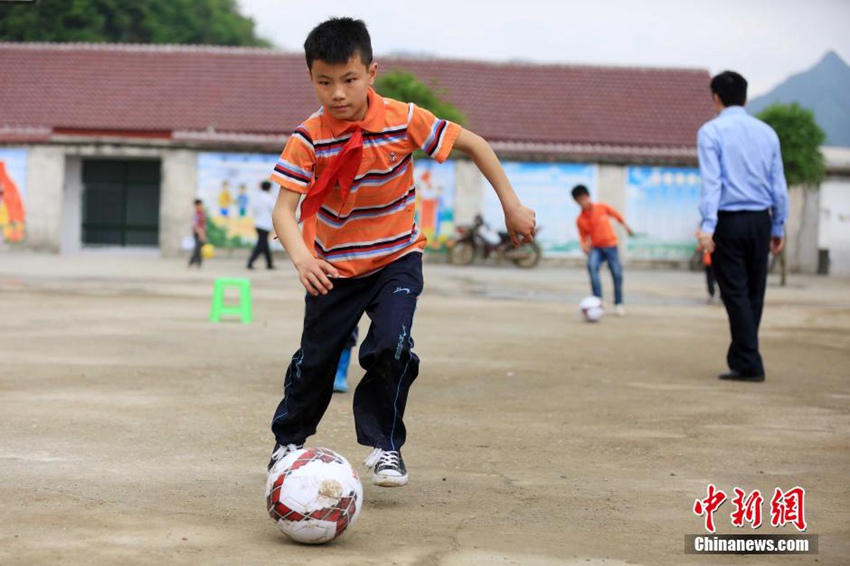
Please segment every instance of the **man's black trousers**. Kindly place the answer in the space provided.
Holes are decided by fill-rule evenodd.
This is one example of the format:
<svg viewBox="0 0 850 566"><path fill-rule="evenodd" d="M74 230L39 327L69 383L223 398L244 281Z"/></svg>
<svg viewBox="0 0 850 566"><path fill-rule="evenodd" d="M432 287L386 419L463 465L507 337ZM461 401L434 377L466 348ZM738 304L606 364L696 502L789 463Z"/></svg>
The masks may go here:
<svg viewBox="0 0 850 566"><path fill-rule="evenodd" d="M727 362L730 369L745 375L764 375L764 368L759 350L758 332L762 314L768 269L771 232L771 215L766 211L720 211L714 235L715 249L712 255L712 264L729 319L732 340L727 355Z"/></svg>

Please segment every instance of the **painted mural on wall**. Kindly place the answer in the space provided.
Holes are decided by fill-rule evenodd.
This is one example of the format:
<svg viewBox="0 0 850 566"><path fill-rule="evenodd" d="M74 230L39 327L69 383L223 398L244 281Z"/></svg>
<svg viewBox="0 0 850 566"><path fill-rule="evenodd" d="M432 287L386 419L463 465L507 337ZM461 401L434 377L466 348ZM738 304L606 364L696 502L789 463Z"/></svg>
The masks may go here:
<svg viewBox="0 0 850 566"><path fill-rule="evenodd" d="M597 166L592 164L562 163L538 163L504 162L504 168L516 192L523 204L535 210L539 231L537 239L547 256L575 256L582 255L576 223L580 209L571 196L571 190L575 185L582 184L588 188L594 199L597 191ZM486 187L485 192L483 216L486 222L494 229L504 230L504 217L500 203L492 188Z"/></svg>
<svg viewBox="0 0 850 566"><path fill-rule="evenodd" d="M260 191L260 182L267 180L278 157L274 154L213 153L199 153L198 158L198 186L197 195L203 202L207 212L209 241L217 248L253 246L256 240L256 234L252 212L252 201Z"/></svg>
<svg viewBox="0 0 850 566"><path fill-rule="evenodd" d="M445 251L447 242L452 237L455 227L454 220L455 198L455 162L451 159L442 164L426 159L420 159L414 163L414 175L417 198L417 223L428 240L427 248L436 251Z"/></svg>
<svg viewBox="0 0 850 566"><path fill-rule="evenodd" d="M251 247L256 240L251 203L259 191L259 184L268 178L279 156L272 154L202 153L198 157L198 196L204 203L207 212L209 241L216 247ZM428 249L443 250L454 229L455 177L454 160L441 164L424 159L415 162L414 175L417 191L417 220L420 227L428 238Z"/></svg>
<svg viewBox="0 0 850 566"><path fill-rule="evenodd" d="M26 192L26 172L27 150L22 148L0 148L0 243L7 242L16 243L21 242L25 239L26 217L24 203Z"/></svg>
<svg viewBox="0 0 850 566"><path fill-rule="evenodd" d="M701 187L701 181L698 168L631 166L626 169L626 191L627 195L626 218L637 235L629 239L629 252L632 257L651 259L687 259L695 250L695 235L700 219L698 207Z"/></svg>

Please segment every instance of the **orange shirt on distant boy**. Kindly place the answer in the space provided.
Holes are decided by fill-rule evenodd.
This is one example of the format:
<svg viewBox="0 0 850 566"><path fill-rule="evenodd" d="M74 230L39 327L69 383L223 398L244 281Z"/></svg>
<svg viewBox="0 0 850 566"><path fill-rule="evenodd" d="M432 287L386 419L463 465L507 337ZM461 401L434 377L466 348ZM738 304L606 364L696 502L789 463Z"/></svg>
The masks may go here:
<svg viewBox="0 0 850 566"><path fill-rule="evenodd" d="M622 216L613 208L603 203L594 203L587 209L583 209L577 220L577 225L580 236L581 242L585 243L589 235L591 242L591 246L598 248L613 247L617 245L618 241L616 235L610 222L609 217L613 218L619 222L624 223Z"/></svg>

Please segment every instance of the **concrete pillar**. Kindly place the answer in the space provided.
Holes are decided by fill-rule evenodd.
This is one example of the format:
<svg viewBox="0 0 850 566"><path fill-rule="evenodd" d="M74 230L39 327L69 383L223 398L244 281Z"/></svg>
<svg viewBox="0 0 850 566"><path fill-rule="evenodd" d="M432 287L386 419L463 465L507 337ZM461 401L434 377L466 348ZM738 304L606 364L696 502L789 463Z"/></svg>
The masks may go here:
<svg viewBox="0 0 850 566"><path fill-rule="evenodd" d="M605 203L616 209L624 218L628 218L626 184L626 167L621 165L600 164L597 168L598 175L597 184L597 200ZM627 244L627 234L620 224L615 222L613 225L618 238L621 257L624 259L628 257Z"/></svg>
<svg viewBox="0 0 850 566"><path fill-rule="evenodd" d="M471 224L475 215L483 212L484 204L484 193L487 182L473 162L468 160L455 160L455 224ZM486 190L492 190L488 185Z"/></svg>
<svg viewBox="0 0 850 566"><path fill-rule="evenodd" d="M63 191L65 172L65 157L63 147L51 146L32 146L28 148L27 163L27 191L25 204L27 217L26 245L31 248L59 253L60 243L62 231L62 217Z"/></svg>
<svg viewBox="0 0 850 566"><path fill-rule="evenodd" d="M788 201L789 207L789 214L786 224L786 231L788 271L793 272L812 274L817 273L818 261L818 243L820 212L820 192L816 189L806 189L801 186L789 187Z"/></svg>
<svg viewBox="0 0 850 566"><path fill-rule="evenodd" d="M65 162L65 179L62 197L62 217L60 253L78 253L82 247L82 204L83 194L82 171L82 159L78 156L67 156Z"/></svg>
<svg viewBox="0 0 850 566"><path fill-rule="evenodd" d="M162 172L160 198L160 232L159 239L161 254L166 257L174 257L180 254L180 246L183 238L190 235L193 210L193 201L196 197L198 188L197 152L189 150L164 151L162 158Z"/></svg>

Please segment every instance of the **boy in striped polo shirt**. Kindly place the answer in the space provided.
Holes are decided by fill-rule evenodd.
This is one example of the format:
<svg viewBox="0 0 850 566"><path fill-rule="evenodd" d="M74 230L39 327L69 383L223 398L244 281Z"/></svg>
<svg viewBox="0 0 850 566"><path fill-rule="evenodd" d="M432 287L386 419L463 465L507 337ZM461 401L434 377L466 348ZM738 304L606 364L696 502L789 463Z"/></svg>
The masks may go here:
<svg viewBox="0 0 850 566"><path fill-rule="evenodd" d="M360 349L360 363L366 371L353 396L357 442L373 449L365 464L373 470L373 484L389 487L405 485L409 479L400 451L406 436L403 415L410 386L418 374L419 359L412 351L411 329L418 296L422 290L422 254L426 240L414 221L415 201L412 154L418 148L440 163L455 149L470 156L494 188L503 205L508 230L514 240L534 239L535 213L520 203L491 147L482 138L415 105L380 97L372 88L378 65L372 60L371 39L363 21L336 17L313 28L304 45L311 81L322 108L294 130L270 178L281 186L274 213L274 226L307 292L304 324L300 347L290 362L284 382L284 395L271 422L276 441L269 469L290 451L299 448L315 431L331 399L336 368L346 340L365 311L372 322ZM296 217L300 202L301 231Z"/></svg>

